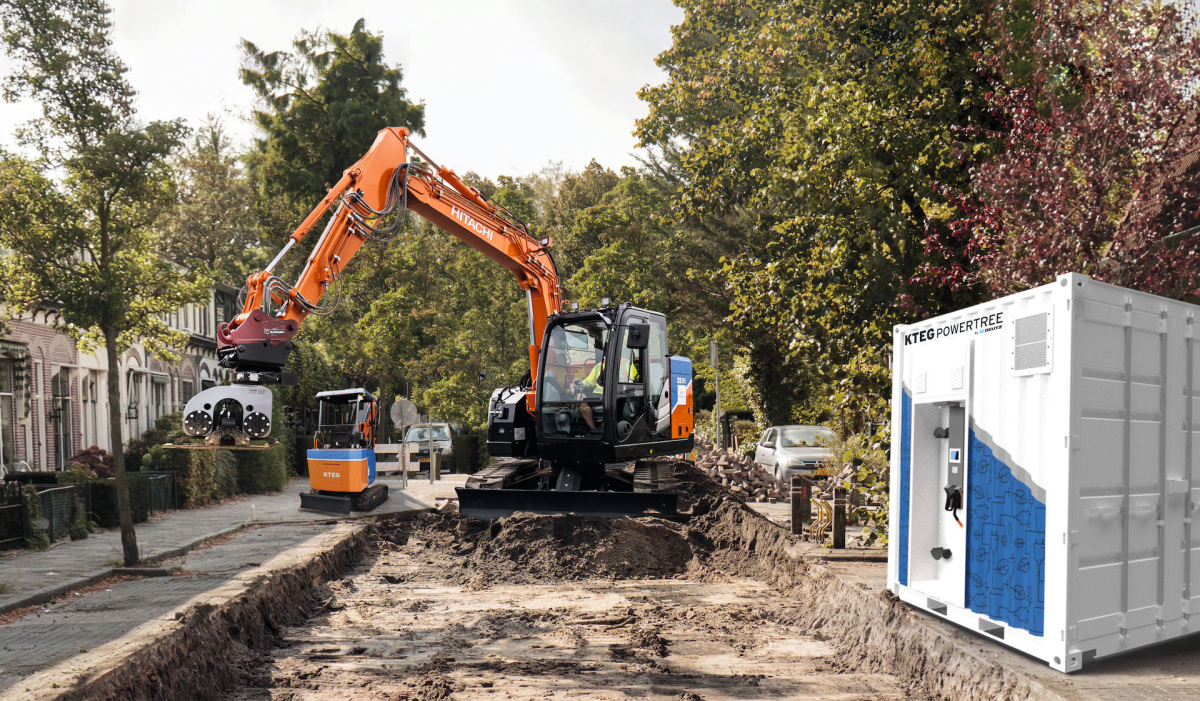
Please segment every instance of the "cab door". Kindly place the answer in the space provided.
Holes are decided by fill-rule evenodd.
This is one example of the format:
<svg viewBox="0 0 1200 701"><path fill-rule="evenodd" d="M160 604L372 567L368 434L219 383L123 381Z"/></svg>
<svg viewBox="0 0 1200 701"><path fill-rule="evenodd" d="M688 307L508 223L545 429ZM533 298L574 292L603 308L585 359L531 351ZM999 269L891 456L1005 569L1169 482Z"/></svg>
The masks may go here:
<svg viewBox="0 0 1200 701"><path fill-rule="evenodd" d="M612 349L618 360L606 369L612 386L615 390L612 395L614 406L612 427L614 442L618 444L634 444L648 441L649 435L646 416L647 406L647 379L645 349L630 347L632 330L628 324L647 324L645 318L628 315L616 338L617 345Z"/></svg>

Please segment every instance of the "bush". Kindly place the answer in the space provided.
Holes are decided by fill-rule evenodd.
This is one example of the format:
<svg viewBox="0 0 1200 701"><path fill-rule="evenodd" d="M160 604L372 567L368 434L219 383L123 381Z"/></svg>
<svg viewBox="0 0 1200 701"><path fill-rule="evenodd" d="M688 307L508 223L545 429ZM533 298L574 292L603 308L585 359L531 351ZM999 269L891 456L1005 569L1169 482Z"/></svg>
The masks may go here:
<svg viewBox="0 0 1200 701"><path fill-rule="evenodd" d="M175 472L177 490L183 506L189 508L203 506L213 501L232 496L230 486L233 481L229 474L222 474L222 468L217 454L226 451L196 450L169 450L157 445L150 448L144 464L147 470ZM226 463L225 472L232 473Z"/></svg>
<svg viewBox="0 0 1200 701"><path fill-rule="evenodd" d="M69 536L71 540L78 540L86 538L90 532L90 523L82 500L79 495L80 493L77 489L74 501L72 517L68 527Z"/></svg>
<svg viewBox="0 0 1200 701"><path fill-rule="evenodd" d="M294 437L285 420L280 392L272 390L275 395L272 418L272 437L279 442L278 446L270 450L238 451L233 452L236 463L237 486L240 493L258 494L278 491L284 488L295 471L294 466L296 451Z"/></svg>
<svg viewBox="0 0 1200 701"><path fill-rule="evenodd" d="M74 472L78 467L88 472L92 478L114 478L113 455L95 445L78 452L68 460L68 469Z"/></svg>
<svg viewBox="0 0 1200 701"><path fill-rule="evenodd" d="M160 417L155 421L155 427L143 433L140 438L129 441L125 447L125 455L126 469L130 471L138 471L149 466L145 458L151 448L173 440L182 434L182 412L174 412Z"/></svg>
<svg viewBox="0 0 1200 701"><path fill-rule="evenodd" d="M28 484L24 489L25 531L27 535L25 542L26 547L33 550L46 550L50 545L49 537L38 527L38 521L41 516L40 498L36 487L32 484Z"/></svg>
<svg viewBox="0 0 1200 701"><path fill-rule="evenodd" d="M868 530L860 539L860 544L869 545L878 541L886 544L888 537L889 480L890 461L889 456L890 429L886 426L872 434L853 434L835 439L828 444L830 455L826 458L824 466L817 474L835 476L840 475L845 465L853 465L855 472L853 477L839 485L859 492L863 506L858 507L853 514L859 522L867 524ZM868 501L878 504L878 508L867 508Z"/></svg>
<svg viewBox="0 0 1200 701"><path fill-rule="evenodd" d="M456 434L452 436L452 446L455 470L459 473L472 474L482 468L487 457L486 446L486 433L471 433L469 434Z"/></svg>
<svg viewBox="0 0 1200 701"><path fill-rule="evenodd" d="M286 485L290 478L289 472L291 452L281 445L273 449L253 451L237 451L231 454L235 461L237 490L242 493L257 494L278 491Z"/></svg>

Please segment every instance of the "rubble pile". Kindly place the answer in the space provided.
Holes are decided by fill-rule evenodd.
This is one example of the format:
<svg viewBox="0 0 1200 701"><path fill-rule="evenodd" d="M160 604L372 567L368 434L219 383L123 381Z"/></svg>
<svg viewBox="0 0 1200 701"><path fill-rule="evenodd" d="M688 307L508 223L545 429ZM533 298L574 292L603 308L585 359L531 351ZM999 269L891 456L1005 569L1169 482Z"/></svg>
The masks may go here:
<svg viewBox="0 0 1200 701"><path fill-rule="evenodd" d="M697 467L709 477L720 484L735 496L745 501L776 503L789 501L790 491L787 485L782 485L769 473L757 467L749 457L741 455L732 450L715 447L710 440L701 437L697 439L697 450L698 456Z"/></svg>

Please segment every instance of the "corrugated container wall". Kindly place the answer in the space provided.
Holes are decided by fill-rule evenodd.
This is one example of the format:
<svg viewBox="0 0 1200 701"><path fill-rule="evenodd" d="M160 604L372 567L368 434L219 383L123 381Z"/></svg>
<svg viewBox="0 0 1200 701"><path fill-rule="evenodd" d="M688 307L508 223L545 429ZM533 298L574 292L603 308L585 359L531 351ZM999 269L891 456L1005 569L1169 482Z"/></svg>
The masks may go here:
<svg viewBox="0 0 1200 701"><path fill-rule="evenodd" d="M1200 631L1200 594L1193 585L1200 576L1200 555L1192 516L1200 499L1195 466L1200 457L1200 416L1194 377L1200 366L1193 334L1200 307L1093 281L1082 275L1066 274L1053 284L894 330L893 435L888 583L901 600L1039 658L1061 672L1077 671L1092 660Z"/></svg>

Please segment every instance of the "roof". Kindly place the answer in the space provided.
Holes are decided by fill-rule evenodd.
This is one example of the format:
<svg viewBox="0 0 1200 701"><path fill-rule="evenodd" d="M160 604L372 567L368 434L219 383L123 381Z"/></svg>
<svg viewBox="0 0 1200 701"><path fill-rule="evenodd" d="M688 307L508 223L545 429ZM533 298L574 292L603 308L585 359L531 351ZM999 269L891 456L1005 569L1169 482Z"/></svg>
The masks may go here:
<svg viewBox="0 0 1200 701"><path fill-rule="evenodd" d="M314 396L319 400L323 399L330 400L342 398L348 402L363 395L373 401L377 399L364 389L360 388L351 388L353 389L334 390L319 392Z"/></svg>

